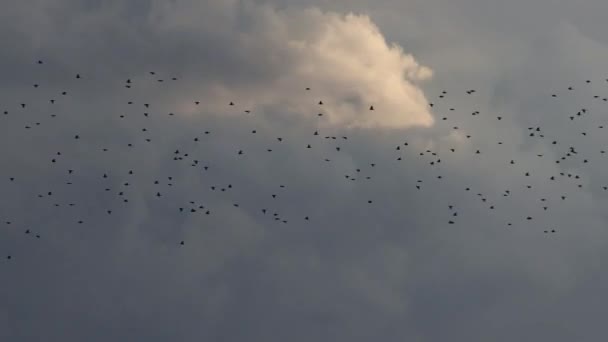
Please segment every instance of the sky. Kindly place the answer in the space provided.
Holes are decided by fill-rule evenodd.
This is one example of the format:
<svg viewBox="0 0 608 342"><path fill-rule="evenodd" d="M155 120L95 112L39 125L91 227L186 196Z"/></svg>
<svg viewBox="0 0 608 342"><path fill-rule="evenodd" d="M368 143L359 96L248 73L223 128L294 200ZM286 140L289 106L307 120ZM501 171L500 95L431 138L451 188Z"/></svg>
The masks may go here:
<svg viewBox="0 0 608 342"><path fill-rule="evenodd" d="M420 341L599 341L605 334L603 294L608 282L602 263L608 256L608 202L607 151L608 45L605 1L391 0L324 1L320 0L174 0L170 1L28 0L0 4L0 341Z"/></svg>

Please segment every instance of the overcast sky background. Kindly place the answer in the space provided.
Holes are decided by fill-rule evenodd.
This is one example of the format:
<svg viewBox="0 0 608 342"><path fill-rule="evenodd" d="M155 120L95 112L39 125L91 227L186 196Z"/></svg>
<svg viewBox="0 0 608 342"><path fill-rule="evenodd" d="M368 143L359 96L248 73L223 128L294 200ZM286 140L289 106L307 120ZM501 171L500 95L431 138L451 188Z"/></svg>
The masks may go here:
<svg viewBox="0 0 608 342"><path fill-rule="evenodd" d="M0 4L0 112L0 171L0 341L597 341L606 336L604 299L608 281L602 260L607 258L607 156L600 153L608 141L599 125L607 124L608 71L607 2L596 0L571 1L425 0L117 1L26 0ZM212 215L179 213L192 200L211 209ZM176 148L201 161L198 167L173 159ZM557 165L555 161L575 145L580 155ZM567 118L584 106L590 113L574 122ZM546 138L529 137L528 128L541 126ZM278 211L288 224L276 223L268 216ZM441 165L429 166L433 159L426 150L438 153ZM128 205L115 195L122 189L128 195ZM580 180L558 176L560 172L580 175ZM460 216L453 218L447 207L454 204ZM130 90L123 87L127 77L134 83ZM209 190L233 185L227 192ZM23 233L28 228L41 239ZM446 89L446 99L436 99Z"/></svg>

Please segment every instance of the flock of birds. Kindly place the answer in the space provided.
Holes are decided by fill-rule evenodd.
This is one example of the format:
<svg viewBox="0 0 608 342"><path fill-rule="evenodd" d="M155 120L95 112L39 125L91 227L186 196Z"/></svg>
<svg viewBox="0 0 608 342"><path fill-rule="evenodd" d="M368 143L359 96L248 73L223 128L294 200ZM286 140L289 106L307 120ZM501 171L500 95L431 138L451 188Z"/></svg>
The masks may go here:
<svg viewBox="0 0 608 342"><path fill-rule="evenodd" d="M124 174L120 175L110 170L98 175L87 175L87 177L98 177L100 181L99 192L115 194L114 203L129 203L128 190L131 190L139 173L145 173L145 170L130 169ZM21 127L9 126L2 117L21 116L30 108L28 103L7 104L0 117L0 131L21 129L32 130L41 125L42 120L35 119ZM78 212L78 208L83 205L76 198L66 202L59 199L58 190L38 193L37 198L45 198L50 200L49 205L56 207L76 207L77 217L74 222L80 225L86 224L85 213ZM286 224L294 220L312 221L311 214L303 213L297 218L289 218L285 216L266 202L260 201L256 211L279 223ZM181 148L175 148L172 157L174 161L188 161L187 166L200 169L203 173L211 168L222 169L223 165L209 165L196 157L192 151L185 151ZM214 215L213 209L195 201L189 201L175 209L181 214ZM180 181L177 177L169 176L164 179L153 179L154 196L160 201L174 184ZM38 239L43 238L43 232L31 227L23 226L18 218L2 222L8 227L15 230L21 228L24 234ZM582 165L589 163L588 159L579 156L579 149L575 146L566 146L563 154L555 163L562 163L568 160L574 160ZM422 156L430 156L429 167L435 167L441 165L444 152L426 149L412 152ZM445 105L448 94L446 90L442 92L429 104L433 111L445 110L449 113L456 109ZM144 120L150 120L154 117L151 113L154 109L150 103L137 103L128 100L127 104L135 111L140 110ZM57 98L47 98L51 120L61 121L61 116L53 112L53 106L72 94L66 90L59 93ZM342 147L334 146L336 152L341 152L349 140L349 136L324 136L317 130L311 133L313 139L325 139L342 142ZM350 174L345 174L344 179L351 182L372 180L372 174L365 175L361 168L357 168ZM452 225L457 222L459 215L456 204L452 203L446 207L448 217L445 224ZM415 149L407 141L392 147L399 154L394 158L398 161L404 160L403 151ZM63 187L79 186L71 177L76 176L77 170L67 167L63 170L68 177ZM560 177L581 181L580 175L564 172L547 177L549 181L555 181ZM541 126L528 127L528 137L545 138L545 132ZM234 189L233 183L210 186L212 192L228 193ZM161 78L152 70L148 75L156 82L178 82L178 77ZM213 137L212 131L206 130L191 138L195 144L202 143L205 137ZM478 193L480 201L487 205L487 210L498 210L497 206L484 194ZM287 191L287 184L278 184L277 188L270 193L271 198L278 201L282 191ZM15 186L25 186L18 174L0 181L0 183L8 182ZM568 120L573 121L588 115L589 111L586 107L568 116ZM49 159L53 166L62 164L62 150ZM542 196L539 200L543 211L548 211L550 199ZM154 138L145 127L141 129L145 142L151 142ZM317 116L323 116L323 98L314 102L319 108ZM417 180L413 191L423 191L424 180ZM125 79L123 86L130 90L135 84L131 79ZM542 229L544 234L553 234L557 232L555 226ZM101 208L105 215L112 215L117 208ZM444 116L436 123L440 125L452 120L449 116ZM76 141L87 140L86 136L75 134L71 138ZM476 93L475 89L465 90L466 96L472 96ZM122 120L128 119L126 114L109 113L117 116ZM238 157L246 153L245 149L239 149L234 152ZM501 196L508 197L512 195L512 190L506 189ZM121 185L117 188L110 186L109 178ZM110 148L99 146L100 151L111 154ZM366 205L375 205L374 199L365 199ZM77 73L74 78L80 81L87 77ZM560 194L558 201L566 201L568 195ZM478 110L470 112L471 117L481 116ZM276 137L275 144L281 144L285 137ZM561 143L547 137L551 145L558 145ZM364 108L369 111L376 111L373 104ZM303 143L305 149L312 149L312 143ZM470 151L474 155L483 154L480 149ZM381 166L375 163L367 163L371 169ZM126 148L138 149L133 143L128 143ZM528 221L534 220L533 216L526 216L521 219ZM457 147L450 147L448 153L456 153ZM504 164L513 165L518 161L511 159ZM225 105L236 108L237 104L233 101ZM246 114L253 115L250 109L241 109ZM472 188L464 187L464 192L473 192ZM239 202L232 202L233 207L240 208ZM8 252L6 259L11 260L14 256ZM608 98L600 98L597 94L595 98L607 102ZM249 132L254 135L259 132L254 128ZM523 176L530 177L532 172L526 171ZM515 222L507 221L504 225L512 226ZM40 60L36 63L44 68L44 62ZM269 146L265 152L273 152L273 147ZM186 241L175 241L179 245L185 245ZM201 105L200 101L192 101L195 106ZM471 139L471 134L462 134L467 139ZM164 115L172 117L176 113L170 112ZM324 162L331 162L332 158L323 158ZM37 83L33 83L33 88L42 87ZM504 117L496 116L496 121L501 121ZM449 128L458 131L460 127L454 126ZM573 91L575 87L569 86L567 91ZM312 88L306 87L304 91L310 92ZM526 185L526 189L532 189L532 185ZM604 191L608 190L608 186L602 186ZM598 152L605 155L605 149ZM577 188L582 188L583 184L579 183ZM506 143L498 140L499 145ZM539 153L538 158L545 157ZM443 178L438 174L437 179ZM550 96L557 97L557 93ZM586 136L586 132L581 133Z"/></svg>

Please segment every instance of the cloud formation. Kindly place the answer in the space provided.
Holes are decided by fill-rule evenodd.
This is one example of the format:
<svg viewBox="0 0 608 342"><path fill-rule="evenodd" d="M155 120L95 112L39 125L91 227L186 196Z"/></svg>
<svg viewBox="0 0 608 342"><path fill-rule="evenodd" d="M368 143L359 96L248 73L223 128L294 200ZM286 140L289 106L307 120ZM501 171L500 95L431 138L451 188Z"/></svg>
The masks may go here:
<svg viewBox="0 0 608 342"><path fill-rule="evenodd" d="M246 60L250 68L262 70L273 69L272 78L261 79L260 83L236 84L227 84L221 89L215 88L214 104L217 109L224 108L227 101L237 98L244 107L279 106L293 112L309 116L316 115L315 109L302 105L315 97L324 102L324 107L318 109L326 116L321 125L339 127L368 127L398 129L420 126L428 128L434 121L428 103L418 83L432 78L432 70L419 64L412 55L406 54L400 46L387 43L379 29L366 15L323 12L316 8L301 10L277 10L269 6L251 6L240 8L238 18L245 23L232 37L225 37L242 58L237 61ZM209 24L194 20L183 20L184 14L175 10L163 13L158 20L160 28L171 31L179 29L203 29ZM305 87L312 87L311 92L304 92ZM372 105L376 110L370 111Z"/></svg>
<svg viewBox="0 0 608 342"><path fill-rule="evenodd" d="M577 126L592 133L584 146L580 136L553 119L586 100L585 95L605 91L598 83L550 103L542 97L556 85L593 72L602 65L606 50L574 30L559 31L538 22L557 7L542 8L542 13L504 1L505 12L488 13L485 0L448 1L375 2L296 1L275 1L275 7L247 1L66 1L23 1L0 7L0 36L12 47L0 50L0 108L10 113L0 117L0 189L0 253L13 253L13 261L0 263L0 341L107 341L111 340L182 341L427 341L597 340L603 334L605 310L599 297L608 282L599 260L606 259L605 192L585 188L604 179L602 160L593 160L592 172L551 163L559 153L546 142L528 139L527 127L541 122L547 131L589 151L604 141L595 124ZM563 170L586 177L582 191L572 182L549 183L546 178ZM193 201L203 204L212 214L183 214L177 210ZM456 224L447 226L449 203L460 210ZM541 215L539 197L548 197L552 211ZM429 148L441 156L441 165L431 168ZM550 36L521 34L541 25ZM540 232L548 226L561 231L548 239ZM513 26L514 15L524 9L526 21ZM195 158L211 168L205 171L189 163ZM26 228L43 235L38 241L23 233ZM273 222L273 212L290 221L286 224ZM416 59L387 41L399 41ZM444 103L435 98L442 89L449 90ZM463 93L468 86L479 88L475 96ZM51 206L77 201L77 208ZM174 161L175 150L190 156ZM124 191L130 203L122 204L119 189ZM534 224L524 222L527 214L536 215ZM426 97L437 103L430 114ZM601 116L600 102L589 108ZM124 89L125 79L132 79L132 89ZM512 197L501 196L506 187L512 190ZM230 191L211 191L232 184ZM163 201L153 196L161 189ZM568 202L558 199L568 191ZM47 99L59 99L51 108Z"/></svg>

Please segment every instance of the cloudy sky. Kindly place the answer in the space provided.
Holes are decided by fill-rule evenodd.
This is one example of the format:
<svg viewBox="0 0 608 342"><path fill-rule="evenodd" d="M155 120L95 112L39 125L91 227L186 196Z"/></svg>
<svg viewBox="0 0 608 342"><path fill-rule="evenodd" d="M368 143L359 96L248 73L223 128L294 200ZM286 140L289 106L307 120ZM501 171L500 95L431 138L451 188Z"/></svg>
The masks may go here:
<svg viewBox="0 0 608 342"><path fill-rule="evenodd" d="M0 341L414 341L599 341L606 335L604 299L608 278L601 262L607 258L608 152L603 125L608 128L608 45L605 1L372 0L174 0L170 1L30 0L0 4Z"/></svg>

